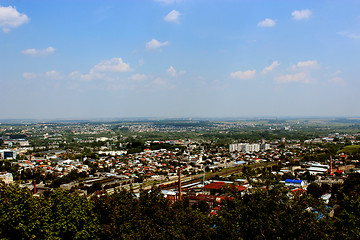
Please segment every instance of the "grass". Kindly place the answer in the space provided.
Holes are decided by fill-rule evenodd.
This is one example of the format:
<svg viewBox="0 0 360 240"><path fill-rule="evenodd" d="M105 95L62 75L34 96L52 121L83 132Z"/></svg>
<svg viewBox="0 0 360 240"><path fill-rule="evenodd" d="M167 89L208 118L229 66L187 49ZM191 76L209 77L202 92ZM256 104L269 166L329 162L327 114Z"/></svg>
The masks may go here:
<svg viewBox="0 0 360 240"><path fill-rule="evenodd" d="M341 152L348 153L353 153L360 152L360 145L348 145L350 146L345 146L341 151Z"/></svg>

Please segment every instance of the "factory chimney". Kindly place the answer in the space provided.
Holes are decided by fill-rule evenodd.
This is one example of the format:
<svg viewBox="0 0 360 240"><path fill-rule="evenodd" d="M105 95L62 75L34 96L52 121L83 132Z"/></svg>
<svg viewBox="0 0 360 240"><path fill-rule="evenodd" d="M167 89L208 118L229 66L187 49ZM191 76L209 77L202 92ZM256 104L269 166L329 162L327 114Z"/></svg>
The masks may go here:
<svg viewBox="0 0 360 240"><path fill-rule="evenodd" d="M181 200L181 168L179 168L178 171L178 190L179 196L178 194L178 199Z"/></svg>
<svg viewBox="0 0 360 240"><path fill-rule="evenodd" d="M36 186L36 180L33 180L33 186L34 186L33 190L33 194L36 194L37 191Z"/></svg>

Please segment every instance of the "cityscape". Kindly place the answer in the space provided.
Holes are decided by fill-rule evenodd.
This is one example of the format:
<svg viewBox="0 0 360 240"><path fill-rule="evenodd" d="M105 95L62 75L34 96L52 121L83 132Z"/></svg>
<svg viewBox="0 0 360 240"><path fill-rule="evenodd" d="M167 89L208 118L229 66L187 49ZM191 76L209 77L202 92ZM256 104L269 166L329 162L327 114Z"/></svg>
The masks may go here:
<svg viewBox="0 0 360 240"><path fill-rule="evenodd" d="M356 0L335 1L195 0L88 1L0 0L0 239L271 239L360 239L360 85L358 67L360 52L360 2Z"/></svg>
<svg viewBox="0 0 360 240"><path fill-rule="evenodd" d="M305 213L312 213L315 223L333 221L343 214L339 186L346 185L350 175L356 185L360 175L360 119L263 119L228 121L200 120L183 120L110 121L106 122L86 121L38 122L20 123L9 120L1 122L0 178L6 185L16 186L32 195L32 198L41 198L59 191L85 198L91 201L117 195L125 191L133 194L134 198L141 199L144 192L158 192L157 196L166 200L169 207L175 206L181 201L187 201L188 206L197 214L219 219L229 197L239 191L241 197L258 194L268 188L281 188L289 202L299 198L313 198L318 202L306 204ZM322 212L317 211L314 206L327 208ZM218 238L214 233L210 238Z"/></svg>

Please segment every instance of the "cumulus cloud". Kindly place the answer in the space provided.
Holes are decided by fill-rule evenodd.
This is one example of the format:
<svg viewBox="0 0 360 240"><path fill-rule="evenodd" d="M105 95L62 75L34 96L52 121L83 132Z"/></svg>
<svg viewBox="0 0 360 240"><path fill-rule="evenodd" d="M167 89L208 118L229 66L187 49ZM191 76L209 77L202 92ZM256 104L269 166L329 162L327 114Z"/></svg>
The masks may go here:
<svg viewBox="0 0 360 240"><path fill-rule="evenodd" d="M274 70L274 68L278 67L280 64L278 61L273 61L273 63L269 66L265 67L262 72L264 74L265 74Z"/></svg>
<svg viewBox="0 0 360 240"><path fill-rule="evenodd" d="M302 20L310 18L310 17L312 14L311 10L307 9L302 9L304 10L296 10L291 14L293 17L293 19L299 21L297 20Z"/></svg>
<svg viewBox="0 0 360 240"><path fill-rule="evenodd" d="M89 72L88 74L81 74L80 72L76 71L72 72L69 76L74 79L79 79L87 81L98 79L113 80L108 74L111 73L132 71L132 70L129 65L129 64L123 62L122 58L113 58L111 59L102 61L94 66Z"/></svg>
<svg viewBox="0 0 360 240"><path fill-rule="evenodd" d="M298 73L285 75L280 76L275 78L275 81L278 83L289 83L293 82L300 83L310 83L311 81L310 77L304 72L302 72Z"/></svg>
<svg viewBox="0 0 360 240"><path fill-rule="evenodd" d="M129 64L123 62L122 59L123 58L111 58L113 59L103 61L98 64L95 65L93 69L94 71L101 72L125 72L130 71L132 70L129 65Z"/></svg>
<svg viewBox="0 0 360 240"><path fill-rule="evenodd" d="M25 72L22 74L23 78L28 80L37 79L47 79L58 80L63 78L60 73L54 70L49 71L44 73L39 73Z"/></svg>
<svg viewBox="0 0 360 240"><path fill-rule="evenodd" d="M177 73L174 67L172 66L171 65L167 71L169 73L174 77L176 77Z"/></svg>
<svg viewBox="0 0 360 240"><path fill-rule="evenodd" d="M9 32L11 28L14 28L26 23L29 22L30 18L25 14L19 13L16 9L15 7L9 6L7 7L0 7L0 27L2 28L3 32Z"/></svg>
<svg viewBox="0 0 360 240"><path fill-rule="evenodd" d="M179 18L182 14L179 12L175 10L173 10L167 14L164 18L165 21L170 22L176 23L178 24L180 23Z"/></svg>
<svg viewBox="0 0 360 240"><path fill-rule="evenodd" d="M128 78L131 80L140 81L142 81L147 79L147 76L144 74L137 73Z"/></svg>
<svg viewBox="0 0 360 240"><path fill-rule="evenodd" d="M81 74L80 72L76 71L72 72L70 75L70 77L74 79L78 79L86 81L92 81L90 80L100 79L104 77L104 74L97 72L92 69L91 69L88 74Z"/></svg>
<svg viewBox="0 0 360 240"><path fill-rule="evenodd" d="M22 74L23 78L29 80L36 79L34 78L40 77L40 75L35 73L30 72L26 72Z"/></svg>
<svg viewBox="0 0 360 240"><path fill-rule="evenodd" d="M297 64L293 66L292 67L293 70L299 69L302 68L300 69L309 68L307 69L312 68L317 68L319 65L317 61L315 60L308 60L310 61L306 61L298 62Z"/></svg>
<svg viewBox="0 0 360 240"><path fill-rule="evenodd" d="M170 66L167 71L172 77L176 77L181 75L185 73L185 71L178 71L172 66Z"/></svg>
<svg viewBox="0 0 360 240"><path fill-rule="evenodd" d="M273 20L269 18L266 18L266 19L258 23L258 26L261 27L274 27L276 24L276 20Z"/></svg>
<svg viewBox="0 0 360 240"><path fill-rule="evenodd" d="M161 47L169 45L169 41L161 42L155 39L152 39L152 40L146 43L146 49L149 50L155 50L161 48Z"/></svg>
<svg viewBox="0 0 360 240"><path fill-rule="evenodd" d="M46 72L45 75L46 78L55 80L62 79L62 77L59 72L55 71L56 70L53 70Z"/></svg>
<svg viewBox="0 0 360 240"><path fill-rule="evenodd" d="M25 55L40 56L48 55L55 52L56 49L50 46L49 47L41 50L35 49L34 48L28 49L21 51L21 53Z"/></svg>
<svg viewBox="0 0 360 240"><path fill-rule="evenodd" d="M254 77L256 73L256 70L248 70L246 71L241 71L233 72L229 75L233 78L242 79L240 80L250 79Z"/></svg>

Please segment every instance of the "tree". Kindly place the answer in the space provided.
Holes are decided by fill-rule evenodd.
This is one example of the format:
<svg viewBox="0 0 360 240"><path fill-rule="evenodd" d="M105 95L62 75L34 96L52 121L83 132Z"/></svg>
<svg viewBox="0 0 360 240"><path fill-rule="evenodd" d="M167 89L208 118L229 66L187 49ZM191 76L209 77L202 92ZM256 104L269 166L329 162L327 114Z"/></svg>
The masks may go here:
<svg viewBox="0 0 360 240"><path fill-rule="evenodd" d="M317 199L321 197L323 193L323 191L320 185L314 182L310 184L307 188L307 192L315 198Z"/></svg>
<svg viewBox="0 0 360 240"><path fill-rule="evenodd" d="M219 214L218 221L216 227L217 239L227 235L227 239L319 239L326 238L320 223L316 218L316 214L306 210L313 205L314 201L306 195L295 195L291 198L288 197L288 191L284 189L281 185L276 185L271 188L265 189L258 189L244 195L234 190L229 193L229 197L225 202Z"/></svg>

